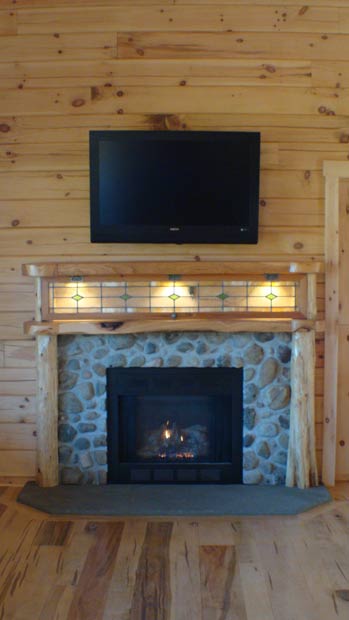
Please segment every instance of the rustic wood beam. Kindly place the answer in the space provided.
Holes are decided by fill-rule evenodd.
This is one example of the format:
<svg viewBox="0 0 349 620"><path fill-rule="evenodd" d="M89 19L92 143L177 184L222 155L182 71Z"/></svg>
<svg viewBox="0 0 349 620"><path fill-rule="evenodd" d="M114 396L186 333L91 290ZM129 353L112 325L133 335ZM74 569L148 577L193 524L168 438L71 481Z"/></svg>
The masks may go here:
<svg viewBox="0 0 349 620"><path fill-rule="evenodd" d="M58 391L57 364L57 340L56 336L38 334L36 339L37 353L37 430L38 434L37 455L37 479L40 486L48 487L57 485L59 481L58 470Z"/></svg>
<svg viewBox="0 0 349 620"><path fill-rule="evenodd" d="M315 331L300 329L293 334L292 341L291 374L291 411L289 444L287 465L286 486L305 488L318 485L318 476L316 460L315 431Z"/></svg>

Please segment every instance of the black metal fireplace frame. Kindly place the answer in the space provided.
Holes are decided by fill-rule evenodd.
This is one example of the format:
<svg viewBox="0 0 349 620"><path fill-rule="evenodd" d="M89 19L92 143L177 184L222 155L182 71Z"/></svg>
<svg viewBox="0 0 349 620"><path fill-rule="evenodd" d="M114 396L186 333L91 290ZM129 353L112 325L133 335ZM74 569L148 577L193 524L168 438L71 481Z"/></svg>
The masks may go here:
<svg viewBox="0 0 349 620"><path fill-rule="evenodd" d="M107 441L108 483L182 484L187 483L203 484L212 483L216 484L233 483L240 484L242 480L242 402L243 368L199 368L193 367L177 368L107 368ZM119 445L120 430L119 423L120 398L127 396L138 396L143 395L220 396L230 397L231 401L231 449L231 457L230 461L214 462L199 461L191 462L157 462L151 461L123 462Z"/></svg>

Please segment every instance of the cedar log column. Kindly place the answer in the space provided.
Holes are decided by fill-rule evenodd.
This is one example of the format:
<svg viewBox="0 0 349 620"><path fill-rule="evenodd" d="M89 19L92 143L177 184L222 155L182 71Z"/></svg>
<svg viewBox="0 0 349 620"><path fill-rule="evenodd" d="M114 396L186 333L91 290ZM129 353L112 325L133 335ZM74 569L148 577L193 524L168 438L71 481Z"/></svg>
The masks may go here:
<svg viewBox="0 0 349 620"><path fill-rule="evenodd" d="M315 333L313 329L307 330L301 329L293 333L292 344L291 371L291 405L290 428L286 482L286 486L304 488L318 485L318 476L316 460L315 434Z"/></svg>
<svg viewBox="0 0 349 620"><path fill-rule="evenodd" d="M40 486L47 487L58 485L59 481L58 470L58 389L57 362L57 337L49 335L38 335L36 339L37 347L37 419L38 435L37 458L38 465L37 476L37 481Z"/></svg>

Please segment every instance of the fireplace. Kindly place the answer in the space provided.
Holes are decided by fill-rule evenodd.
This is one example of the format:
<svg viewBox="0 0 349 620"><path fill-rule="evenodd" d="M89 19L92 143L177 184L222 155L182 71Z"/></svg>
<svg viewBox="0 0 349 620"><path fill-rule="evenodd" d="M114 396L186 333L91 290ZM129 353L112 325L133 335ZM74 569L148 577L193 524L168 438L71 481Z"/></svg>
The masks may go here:
<svg viewBox="0 0 349 620"><path fill-rule="evenodd" d="M108 452L108 483L242 483L242 400L243 370L238 368L116 368L107 368L107 422Z"/></svg>

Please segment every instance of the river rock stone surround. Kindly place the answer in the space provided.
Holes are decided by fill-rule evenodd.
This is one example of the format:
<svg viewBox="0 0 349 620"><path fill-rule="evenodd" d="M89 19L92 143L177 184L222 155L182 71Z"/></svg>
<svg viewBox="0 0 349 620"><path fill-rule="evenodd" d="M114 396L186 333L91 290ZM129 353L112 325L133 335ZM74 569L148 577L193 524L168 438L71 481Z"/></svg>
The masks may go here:
<svg viewBox="0 0 349 620"><path fill-rule="evenodd" d="M84 335L62 336L58 338L59 386L59 458L61 482L67 484L105 484L107 477L106 421L106 367L123 367L244 367L243 483L248 484L284 484L285 480L289 432L290 402L290 383L291 333L243 333L231 334L211 332L171 332L130 335L116 335L88 336Z"/></svg>

